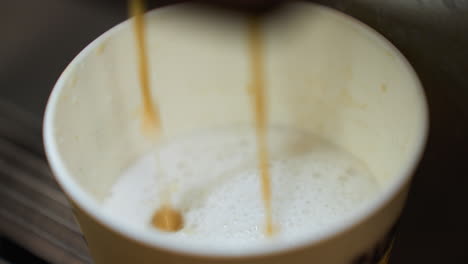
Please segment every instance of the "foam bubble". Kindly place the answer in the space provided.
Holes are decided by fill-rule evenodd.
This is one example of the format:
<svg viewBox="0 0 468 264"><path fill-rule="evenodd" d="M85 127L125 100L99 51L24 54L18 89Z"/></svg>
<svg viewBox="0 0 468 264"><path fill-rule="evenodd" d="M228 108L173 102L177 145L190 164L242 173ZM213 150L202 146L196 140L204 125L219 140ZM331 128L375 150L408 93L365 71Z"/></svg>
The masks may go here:
<svg viewBox="0 0 468 264"><path fill-rule="evenodd" d="M171 239L192 243L205 243L213 246L234 247L245 247L265 240L264 231L264 213L256 161L255 138L252 129L242 128L229 128L215 130L176 140L163 146L159 153L159 160L152 154L147 154L120 176L103 204L103 209L114 217L138 228L154 231ZM325 141L311 135L283 128L271 128L268 135L271 160L272 200L274 224L279 227L280 233L277 238L286 241L302 236L312 236L338 221L343 221L375 196L380 188L363 163L348 153ZM178 187L173 195L173 205L181 210L184 215L185 226L180 232L169 234L159 232L149 225L152 214L161 204L158 193L166 186L174 184Z"/></svg>

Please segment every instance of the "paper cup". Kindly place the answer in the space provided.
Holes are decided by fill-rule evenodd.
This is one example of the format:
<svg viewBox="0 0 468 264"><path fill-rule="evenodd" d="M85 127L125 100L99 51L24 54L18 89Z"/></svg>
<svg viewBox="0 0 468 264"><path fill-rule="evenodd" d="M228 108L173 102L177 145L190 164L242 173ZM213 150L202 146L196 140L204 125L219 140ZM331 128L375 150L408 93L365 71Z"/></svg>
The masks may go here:
<svg viewBox="0 0 468 264"><path fill-rule="evenodd" d="M365 162L383 188L376 198L348 220L335 225L322 234L287 243L270 243L266 246L236 251L175 243L158 236L125 225L103 212L101 203L120 174L139 157L150 150L151 144L141 135L139 115L142 105L138 83L135 44L131 21L127 21L106 32L82 51L71 63L60 77L48 102L44 125L44 134L47 156L56 178L75 208L78 221L87 240L93 258L96 264L195 263L318 263L322 264L377 263L389 243L389 237L403 207L412 174L421 157L426 139L428 124L427 107L422 87L413 69L395 47L369 27L339 12L311 3L293 3L285 6L269 15L263 22L269 123L296 128L317 134L350 152ZM147 16L149 56L153 94L159 101L167 140L204 129L241 123L252 124L252 108L247 86L250 80L246 19L245 15L194 4L182 4L150 11Z"/></svg>

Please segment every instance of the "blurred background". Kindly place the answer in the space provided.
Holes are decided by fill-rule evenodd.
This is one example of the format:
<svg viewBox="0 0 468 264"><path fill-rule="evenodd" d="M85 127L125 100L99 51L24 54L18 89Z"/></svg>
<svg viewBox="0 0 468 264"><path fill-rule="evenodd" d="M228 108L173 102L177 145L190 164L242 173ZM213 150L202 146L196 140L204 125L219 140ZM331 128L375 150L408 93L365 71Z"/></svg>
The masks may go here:
<svg viewBox="0 0 468 264"><path fill-rule="evenodd" d="M90 42L109 28L126 19L126 1L98 0L1 0L0 5L0 231L0 263L91 263L85 244L75 223L68 203L52 178L46 162L42 145L41 124L47 99L57 78L74 56ZM357 18L383 34L406 56L421 78L428 98L431 118L430 136L425 155L415 177L407 206L400 221L398 233L390 263L395 264L411 264L468 263L468 216L466 203L468 194L468 82L468 0L320 0L315 1L332 7ZM159 5L176 1L158 1Z"/></svg>

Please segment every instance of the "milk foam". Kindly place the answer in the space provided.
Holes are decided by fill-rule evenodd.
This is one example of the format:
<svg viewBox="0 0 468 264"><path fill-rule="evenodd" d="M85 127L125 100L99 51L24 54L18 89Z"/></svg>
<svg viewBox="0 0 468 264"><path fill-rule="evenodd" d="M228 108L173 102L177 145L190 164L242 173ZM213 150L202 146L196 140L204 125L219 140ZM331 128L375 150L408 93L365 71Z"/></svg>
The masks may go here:
<svg viewBox="0 0 468 264"><path fill-rule="evenodd" d="M120 176L103 204L103 209L115 218L135 227L186 243L205 243L212 246L245 247L267 240L264 235L264 212L262 204L260 183L257 169L254 131L246 128L229 128L213 130L170 142L161 147L158 160L154 153L144 156ZM273 239L293 240L303 236L313 236L339 221L346 221L347 217L373 199L380 189L377 182L361 161L345 151L312 135L285 128L271 128L268 135L271 163L273 220L280 233ZM172 204L184 213L185 227L177 233L163 233L150 226L151 216L161 204L159 192L166 190L160 186L169 186L173 190Z"/></svg>

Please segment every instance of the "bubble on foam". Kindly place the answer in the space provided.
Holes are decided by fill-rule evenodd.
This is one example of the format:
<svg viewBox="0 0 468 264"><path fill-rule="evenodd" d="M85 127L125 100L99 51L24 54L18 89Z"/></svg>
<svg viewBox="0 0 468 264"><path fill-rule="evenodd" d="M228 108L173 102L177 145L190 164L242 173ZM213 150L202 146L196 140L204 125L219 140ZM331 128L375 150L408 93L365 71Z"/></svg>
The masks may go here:
<svg viewBox="0 0 468 264"><path fill-rule="evenodd" d="M114 185L103 205L105 211L128 224L186 243L203 243L213 246L233 247L237 248L246 247L266 240L263 233L265 215L261 198L260 184L257 169L254 131L246 128L229 128L215 130L175 140L161 147L159 151L160 170L157 169L155 154L148 154L125 172ZM268 136L271 160L272 200L274 222L281 232L277 238L288 242L302 236L312 236L338 221L343 221L375 196L380 188L364 164L348 153L318 138L305 133L283 128L270 129ZM170 234L160 233L148 224L152 214L161 204L159 193L163 186L176 183L178 187L172 198L173 204L184 213L185 227L181 232Z"/></svg>

